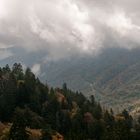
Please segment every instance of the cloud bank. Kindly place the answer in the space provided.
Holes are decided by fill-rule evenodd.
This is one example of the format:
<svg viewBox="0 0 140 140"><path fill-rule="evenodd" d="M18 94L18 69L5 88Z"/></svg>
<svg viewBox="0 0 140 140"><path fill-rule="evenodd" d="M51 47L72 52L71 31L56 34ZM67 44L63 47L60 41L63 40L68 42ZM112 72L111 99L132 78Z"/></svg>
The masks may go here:
<svg viewBox="0 0 140 140"><path fill-rule="evenodd" d="M46 56L43 56L42 61L45 62L51 60L57 60L63 58L68 57L75 54L92 54L96 53L100 50L105 47L124 47L129 49L140 46L140 22L139 18L140 14L139 8L140 0L106 0L50 0L26 0L22 1L16 0L0 0L0 54L2 54L0 58L2 60L13 55L17 55L9 51L9 48L15 47L19 48L20 47L27 52L37 52L41 51L46 52ZM35 66L34 68L39 72L39 67Z"/></svg>

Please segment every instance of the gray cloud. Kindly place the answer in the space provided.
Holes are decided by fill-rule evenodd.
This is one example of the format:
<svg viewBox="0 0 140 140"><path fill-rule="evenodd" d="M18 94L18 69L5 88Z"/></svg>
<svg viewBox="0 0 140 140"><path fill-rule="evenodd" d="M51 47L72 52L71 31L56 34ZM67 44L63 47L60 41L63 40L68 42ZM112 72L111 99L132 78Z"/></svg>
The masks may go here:
<svg viewBox="0 0 140 140"><path fill-rule="evenodd" d="M101 48L108 47L116 46L120 47L133 48L139 46L140 44L139 38L140 34L140 24L139 15L140 17L139 6L140 2L137 0L106 0L50 0L26 0L22 1L16 0L0 0L0 48L6 47L4 48L18 47L22 47L26 52L30 53L35 52L42 51L46 52L46 56L43 55L42 61L46 62L49 60L55 60L63 58L68 57L75 54L90 54L97 53ZM0 57L0 59L8 58L6 57L13 55L9 50L5 51L5 56Z"/></svg>
<svg viewBox="0 0 140 140"><path fill-rule="evenodd" d="M9 51L4 48L1 48L0 51L0 60L3 60L7 58L12 56L13 54Z"/></svg>

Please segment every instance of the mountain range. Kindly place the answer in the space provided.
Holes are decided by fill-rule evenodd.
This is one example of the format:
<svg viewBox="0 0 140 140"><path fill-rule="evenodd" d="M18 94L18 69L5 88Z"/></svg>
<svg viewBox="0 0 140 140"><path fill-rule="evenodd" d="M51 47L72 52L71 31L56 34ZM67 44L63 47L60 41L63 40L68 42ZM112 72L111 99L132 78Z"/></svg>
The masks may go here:
<svg viewBox="0 0 140 140"><path fill-rule="evenodd" d="M96 99L100 102L106 107L115 108L115 110L119 111L125 108L134 113L139 112L140 108L140 53L140 49L137 48L133 49L128 49L116 47L112 47L114 48L109 48L103 49L96 55L75 55L63 59L59 59L54 61L48 61L44 63L41 61L47 56L47 52L43 51L33 52L27 52L21 48L12 48L12 53L17 55L14 55L9 58L0 61L1 66L6 64L6 63L11 65L16 62L20 62L25 65L31 67L36 64L40 64L40 67L38 75L41 80L48 83L50 86L57 87L62 87L63 83L67 83L68 87L76 91L82 92L85 96L94 95Z"/></svg>
<svg viewBox="0 0 140 140"><path fill-rule="evenodd" d="M95 56L85 56L77 57L75 56L71 58L55 62L48 63L42 67L43 70L46 74L46 76L43 75L41 78L45 80L46 77L48 83L53 86L60 86L66 82L71 89L83 92L87 96L94 94L97 100L101 102L105 107L110 107L114 108L119 111L123 108L127 108L129 110L133 112L139 110L140 98L140 49L131 49L131 50L119 48L110 48L102 50L99 55Z"/></svg>

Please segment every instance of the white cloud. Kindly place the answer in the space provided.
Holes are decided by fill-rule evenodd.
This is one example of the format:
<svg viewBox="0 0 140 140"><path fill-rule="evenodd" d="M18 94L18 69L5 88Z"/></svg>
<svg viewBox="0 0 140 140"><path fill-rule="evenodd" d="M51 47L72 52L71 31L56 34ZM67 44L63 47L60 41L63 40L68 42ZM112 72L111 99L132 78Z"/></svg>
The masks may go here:
<svg viewBox="0 0 140 140"><path fill-rule="evenodd" d="M2 43L6 46L18 46L22 47L28 51L33 52L37 52L41 50L47 51L47 58L55 60L63 58L77 53L90 53L99 52L97 51L104 47L108 47L107 42L114 45L114 42L117 42L115 46L119 43L123 46L128 46L128 48L134 47L134 44L140 44L138 36L140 35L140 22L139 18L140 14L138 5L140 4L139 0L134 0L133 3L129 1L125 0L120 0L116 1L112 0L105 1L105 0L68 0L26 0L22 1L16 0L0 0L0 43ZM109 40L111 36L112 40Z"/></svg>
<svg viewBox="0 0 140 140"><path fill-rule="evenodd" d="M41 71L41 67L40 64L36 64L34 65L33 65L31 69L33 73L37 76L39 75Z"/></svg>
<svg viewBox="0 0 140 140"><path fill-rule="evenodd" d="M117 12L115 13L109 17L109 19L107 21L108 26L110 26L113 30L117 31L120 35L124 36L128 34L129 31L133 29L133 25L131 19L126 17L126 16L124 12Z"/></svg>

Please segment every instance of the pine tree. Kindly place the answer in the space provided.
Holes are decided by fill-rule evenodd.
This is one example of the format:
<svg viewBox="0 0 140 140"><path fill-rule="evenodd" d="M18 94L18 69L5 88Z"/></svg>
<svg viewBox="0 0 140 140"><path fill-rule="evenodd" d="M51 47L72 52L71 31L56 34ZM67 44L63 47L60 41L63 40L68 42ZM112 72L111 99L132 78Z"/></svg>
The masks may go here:
<svg viewBox="0 0 140 140"><path fill-rule="evenodd" d="M24 119L24 115L23 111L18 108L17 108L15 112L13 124L12 124L9 135L9 140L28 140L29 136L29 135L26 129L27 121L25 117Z"/></svg>

